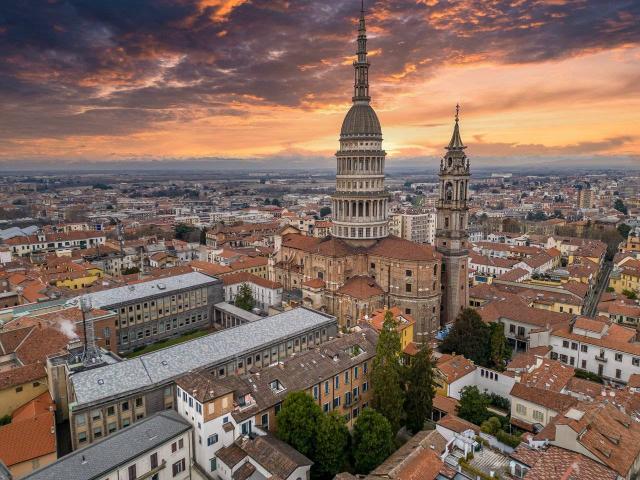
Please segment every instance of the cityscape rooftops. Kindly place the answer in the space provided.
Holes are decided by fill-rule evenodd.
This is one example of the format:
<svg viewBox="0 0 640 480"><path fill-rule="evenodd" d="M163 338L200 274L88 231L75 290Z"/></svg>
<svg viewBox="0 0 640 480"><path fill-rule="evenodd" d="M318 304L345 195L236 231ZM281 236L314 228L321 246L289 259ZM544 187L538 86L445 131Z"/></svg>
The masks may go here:
<svg viewBox="0 0 640 480"><path fill-rule="evenodd" d="M335 324L335 318L315 311L303 308L297 308L276 315L217 332L186 342L159 350L125 361L76 373L69 378L74 389L77 406L98 402L107 397L124 395L126 393L165 382L191 371L201 369L230 359L266 344L298 334L312 328Z"/></svg>

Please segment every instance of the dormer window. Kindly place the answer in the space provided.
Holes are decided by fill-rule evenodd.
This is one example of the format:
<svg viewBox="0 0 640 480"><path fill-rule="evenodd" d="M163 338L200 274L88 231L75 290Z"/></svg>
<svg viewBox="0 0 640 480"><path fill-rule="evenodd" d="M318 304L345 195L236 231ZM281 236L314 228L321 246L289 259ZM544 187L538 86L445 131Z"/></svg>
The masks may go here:
<svg viewBox="0 0 640 480"><path fill-rule="evenodd" d="M277 379L272 381L269 385L272 391L277 394L285 390L285 388Z"/></svg>

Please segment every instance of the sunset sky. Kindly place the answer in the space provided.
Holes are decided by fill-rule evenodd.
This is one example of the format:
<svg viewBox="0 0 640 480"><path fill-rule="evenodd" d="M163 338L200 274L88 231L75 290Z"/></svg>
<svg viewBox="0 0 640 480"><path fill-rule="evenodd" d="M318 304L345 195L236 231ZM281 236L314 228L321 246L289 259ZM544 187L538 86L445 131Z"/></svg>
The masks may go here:
<svg viewBox="0 0 640 480"><path fill-rule="evenodd" d="M340 125L351 101L358 0L36 0L0 2L0 165L41 164L159 159L177 160L223 158L230 162L284 160L293 165L332 166ZM408 159L432 162L450 138L454 105L460 101L462 134L471 157L505 164L524 158L579 161L621 159L640 165L640 1L521 0L497 1L378 0L366 2L372 102L380 118L390 163Z"/></svg>

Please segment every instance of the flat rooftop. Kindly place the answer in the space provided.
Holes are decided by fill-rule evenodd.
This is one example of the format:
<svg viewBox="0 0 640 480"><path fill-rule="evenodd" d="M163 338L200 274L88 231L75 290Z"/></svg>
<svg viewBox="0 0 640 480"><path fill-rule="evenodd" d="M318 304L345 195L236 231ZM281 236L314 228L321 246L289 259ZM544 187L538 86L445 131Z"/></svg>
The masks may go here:
<svg viewBox="0 0 640 480"><path fill-rule="evenodd" d="M75 393L75 402L78 407L100 401L110 397L123 396L131 392L167 382L191 371L202 369L217 365L253 350L324 325L329 326L336 323L335 317L301 307L251 322L227 329L117 363L77 373L69 376Z"/></svg>
<svg viewBox="0 0 640 480"><path fill-rule="evenodd" d="M219 279L197 272L191 272L185 274L162 278L120 287L89 293L83 296L90 299L93 308L107 308L111 306L139 300L146 297L169 294L172 292L190 288L218 283L221 283ZM79 297L69 300L70 303L79 302Z"/></svg>

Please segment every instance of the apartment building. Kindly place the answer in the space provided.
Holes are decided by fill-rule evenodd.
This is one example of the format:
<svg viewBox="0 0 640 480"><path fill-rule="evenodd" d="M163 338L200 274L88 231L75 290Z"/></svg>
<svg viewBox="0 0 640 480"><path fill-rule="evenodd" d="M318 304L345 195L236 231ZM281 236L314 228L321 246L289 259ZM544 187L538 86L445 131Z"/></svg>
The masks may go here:
<svg viewBox="0 0 640 480"><path fill-rule="evenodd" d="M95 231L73 231L66 233L47 233L39 232L33 235L13 237L5 241L5 244L9 246L13 255L20 256L28 256L35 253L53 252L59 250L70 250L90 248L105 244L106 237L103 233Z"/></svg>
<svg viewBox="0 0 640 480"><path fill-rule="evenodd" d="M133 284L121 287L89 293L84 298L88 299L93 307L118 313L117 328L118 352L128 352L137 347L142 346L189 331L205 328L213 323L213 305L224 300L222 281L199 272L191 272L185 274Z"/></svg>
<svg viewBox="0 0 640 480"><path fill-rule="evenodd" d="M412 211L390 214L390 233L401 238L414 242L419 243L433 244L435 239L436 223L436 212Z"/></svg>
<svg viewBox="0 0 640 480"><path fill-rule="evenodd" d="M552 331L549 344L552 348L551 358L557 359L561 362L596 374L607 380L617 383L627 383L631 375L640 373L640 342L637 342L637 333L635 329L613 323L601 317L595 319L579 317L572 326L562 326Z"/></svg>
<svg viewBox="0 0 640 480"><path fill-rule="evenodd" d="M248 285L251 290L254 299L256 303L255 307L266 312L272 306L281 306L282 302L283 287L279 283L245 272L239 272L225 275L221 277L224 285L225 302L233 303L239 291L243 285Z"/></svg>
<svg viewBox="0 0 640 480"><path fill-rule="evenodd" d="M255 373L248 373L251 365L246 362L251 358L245 356L245 369L225 377L206 371L187 374L177 380L177 411L184 419L192 424L194 429L195 461L206 471L215 474L218 463L217 456L222 449L227 448L244 436L254 433L259 435L277 430L276 417L286 396L292 392L305 391L314 399L324 412L337 411L343 416L350 428L361 411L368 406L370 400L369 375L378 335L373 329L365 328L359 332L348 334L313 347Z"/></svg>
<svg viewBox="0 0 640 480"><path fill-rule="evenodd" d="M98 442L71 453L25 477L25 480L50 480L71 479L96 480L116 479L129 480L142 479L165 480L185 480L193 478L191 473L192 465L191 459L193 448L190 423L186 422L174 411L165 411L148 417L138 422L130 428L118 432Z"/></svg>
<svg viewBox="0 0 640 480"><path fill-rule="evenodd" d="M248 371L253 368L263 368L326 342L337 334L337 323L334 317L304 308L297 308L286 312L220 331L186 342L120 362L111 362L101 367L76 371L67 366L69 409L72 443L74 449L109 435L154 413L167 409L175 409L175 380L189 372L206 371L219 378Z"/></svg>

